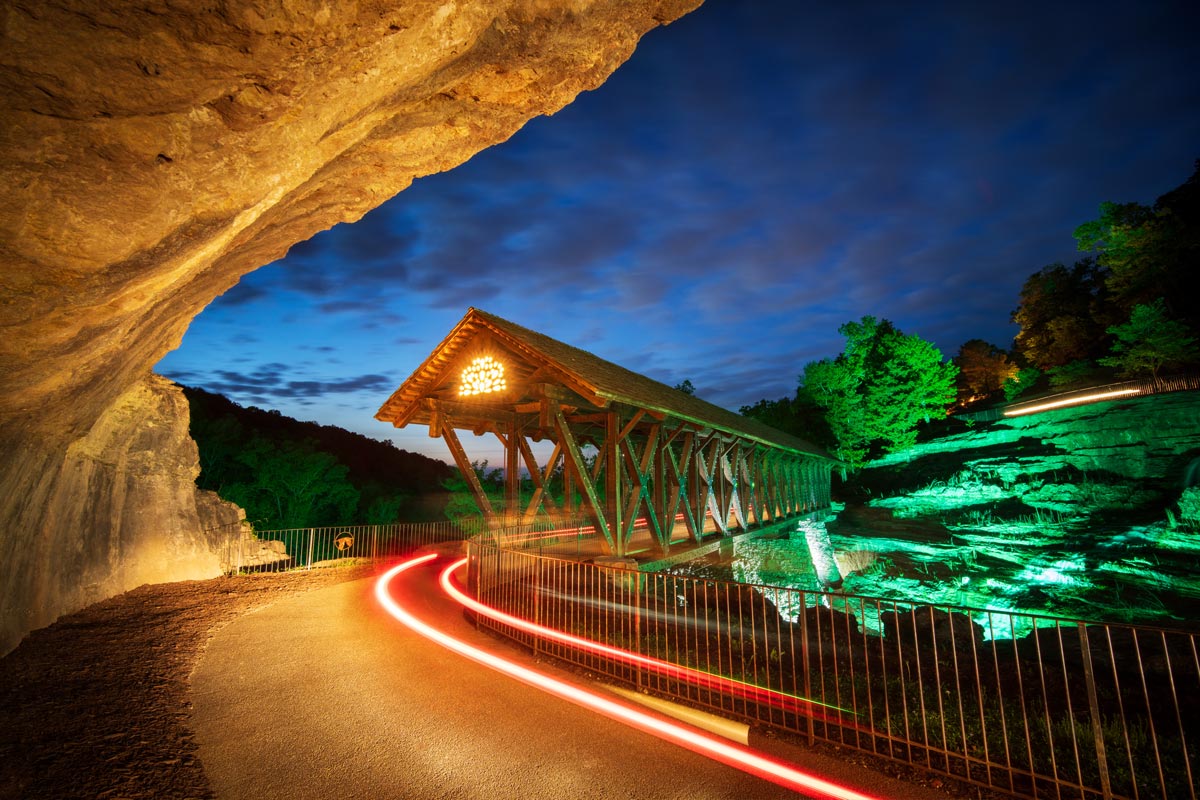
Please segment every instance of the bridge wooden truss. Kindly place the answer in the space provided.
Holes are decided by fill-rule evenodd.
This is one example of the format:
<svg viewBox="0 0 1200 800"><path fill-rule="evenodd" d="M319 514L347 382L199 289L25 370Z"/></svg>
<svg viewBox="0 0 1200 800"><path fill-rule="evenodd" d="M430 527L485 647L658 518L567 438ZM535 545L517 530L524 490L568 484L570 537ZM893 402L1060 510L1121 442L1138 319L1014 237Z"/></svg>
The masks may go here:
<svg viewBox="0 0 1200 800"><path fill-rule="evenodd" d="M838 463L815 446L671 388L551 338L472 308L438 347L383 405L375 418L402 427L412 424L428 425L430 436L444 438L486 521L497 526L524 523L544 513L567 520L585 518L597 527L612 555L625 556L639 534L664 554L681 539L700 541L707 535L725 535L771 525L829 505L830 470ZM458 435L459 430L494 435L504 447L505 500L503 510L494 507L475 472ZM533 484L532 496L522 503L518 484L523 469ZM539 465L533 444L542 442L552 445L548 459ZM549 489L554 479L563 481L558 499Z"/></svg>

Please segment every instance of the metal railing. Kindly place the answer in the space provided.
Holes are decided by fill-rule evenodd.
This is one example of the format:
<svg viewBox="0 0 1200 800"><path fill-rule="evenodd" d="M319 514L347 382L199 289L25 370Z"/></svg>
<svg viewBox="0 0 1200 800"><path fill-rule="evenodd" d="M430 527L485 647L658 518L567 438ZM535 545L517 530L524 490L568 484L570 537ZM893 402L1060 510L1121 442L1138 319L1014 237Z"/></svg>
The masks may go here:
<svg viewBox="0 0 1200 800"><path fill-rule="evenodd" d="M749 585L619 569L504 548L482 537L470 541L468 582L481 602L545 628L539 634L482 617L479 622L536 650L650 692L756 724L852 748L1019 797L1196 799L1200 716L1193 712L1200 693L1198 634L1156 628L1082 622L1028 614L920 604L822 592ZM626 654L598 651L587 641L625 650Z"/></svg>
<svg viewBox="0 0 1200 800"><path fill-rule="evenodd" d="M253 531L239 523L208 531L218 541L223 570L228 574L283 571L333 565L342 562L398 558L432 545L464 540L481 533L484 525L435 520L435 522L329 526ZM493 541L511 549L524 549L567 556L598 555L600 550L594 525L582 520L563 521L540 518L496 528L486 534Z"/></svg>
<svg viewBox="0 0 1200 800"><path fill-rule="evenodd" d="M1077 400L1083 403L1200 389L1200 374L1190 373L1154 379L1148 378L1088 387L1055 393L1044 394L980 411L954 414L955 418L980 422L991 422L1010 416L1018 416L1025 413L1037 413L1026 410L1047 406L1046 410L1055 407L1074 405Z"/></svg>
<svg viewBox="0 0 1200 800"><path fill-rule="evenodd" d="M329 526L251 532L240 527L225 537L220 553L225 573L272 572L335 564L340 561L385 559L403 556L429 545L465 539L471 534L452 522L402 523L382 525Z"/></svg>

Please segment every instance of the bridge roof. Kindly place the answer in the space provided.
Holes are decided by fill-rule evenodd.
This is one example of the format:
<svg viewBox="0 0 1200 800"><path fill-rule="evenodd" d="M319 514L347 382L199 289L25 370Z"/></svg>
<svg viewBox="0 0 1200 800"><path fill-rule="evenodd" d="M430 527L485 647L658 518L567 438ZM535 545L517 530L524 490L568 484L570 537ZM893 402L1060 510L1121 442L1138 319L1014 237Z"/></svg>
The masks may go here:
<svg viewBox="0 0 1200 800"><path fill-rule="evenodd" d="M576 420L621 405L628 411L643 411L654 420L687 424L699 430L711 430L774 448L834 461L831 456L813 444L680 391L570 345L472 307L464 317L407 380L393 393L376 414L376 419L401 427L411 424L434 424L439 415L453 419L456 428L472 429L477 433L506 430L501 424L516 417L533 427L546 399L554 399ZM507 386L505 391L462 398L458 392L462 370L475 358L489 355L504 363Z"/></svg>

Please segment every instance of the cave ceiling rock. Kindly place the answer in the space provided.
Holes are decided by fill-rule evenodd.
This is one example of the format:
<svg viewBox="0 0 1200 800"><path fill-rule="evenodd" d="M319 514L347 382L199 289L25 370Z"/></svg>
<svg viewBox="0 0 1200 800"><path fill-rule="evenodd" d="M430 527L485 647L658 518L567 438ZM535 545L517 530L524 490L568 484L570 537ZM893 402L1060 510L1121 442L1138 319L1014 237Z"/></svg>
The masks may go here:
<svg viewBox="0 0 1200 800"><path fill-rule="evenodd" d="M5 94L0 168L7 196L0 214L5 301L0 316L6 334L0 352L9 390L0 397L0 424L14 420L81 436L105 408L179 342L191 318L248 272L283 256L290 246L338 223L354 221L420 177L449 169L510 136L533 116L553 113L602 81L631 54L642 34L691 10L696 0L347 3L289 2L111 4L51 1L8 4L1 14L0 90Z"/></svg>
<svg viewBox="0 0 1200 800"><path fill-rule="evenodd" d="M230 515L194 489L195 445L186 437L142 434L178 429L187 406L178 388L151 377L152 366L180 342L192 318L249 272L282 257L292 245L344 221L350 223L424 176L454 168L481 150L507 139L533 116L552 114L584 91L597 87L631 54L643 34L692 10L700 0L481 0L477 2L321 2L317 0L149 0L115 4L93 0L12 0L0 6L0 364L0 453L0 655L13 647L23 634L86 602L126 590L149 563L158 581L212 575L214 559L203 554L205 519ZM102 459L78 442L106 442ZM155 476L146 465L177 465Z"/></svg>

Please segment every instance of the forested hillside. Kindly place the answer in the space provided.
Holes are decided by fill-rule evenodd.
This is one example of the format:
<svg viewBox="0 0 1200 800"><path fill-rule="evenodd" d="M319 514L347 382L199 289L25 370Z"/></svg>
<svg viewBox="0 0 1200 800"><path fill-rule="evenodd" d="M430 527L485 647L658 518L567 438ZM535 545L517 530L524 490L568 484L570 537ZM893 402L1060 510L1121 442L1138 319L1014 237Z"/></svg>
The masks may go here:
<svg viewBox="0 0 1200 800"><path fill-rule="evenodd" d="M202 472L196 483L247 510L247 519L259 529L270 529L359 523L373 524L441 518L445 502L442 482L456 475L457 470L440 461L399 449L391 442L375 440L334 426L298 421L274 411L239 406L222 395L183 386L191 408L191 432L198 445Z"/></svg>

